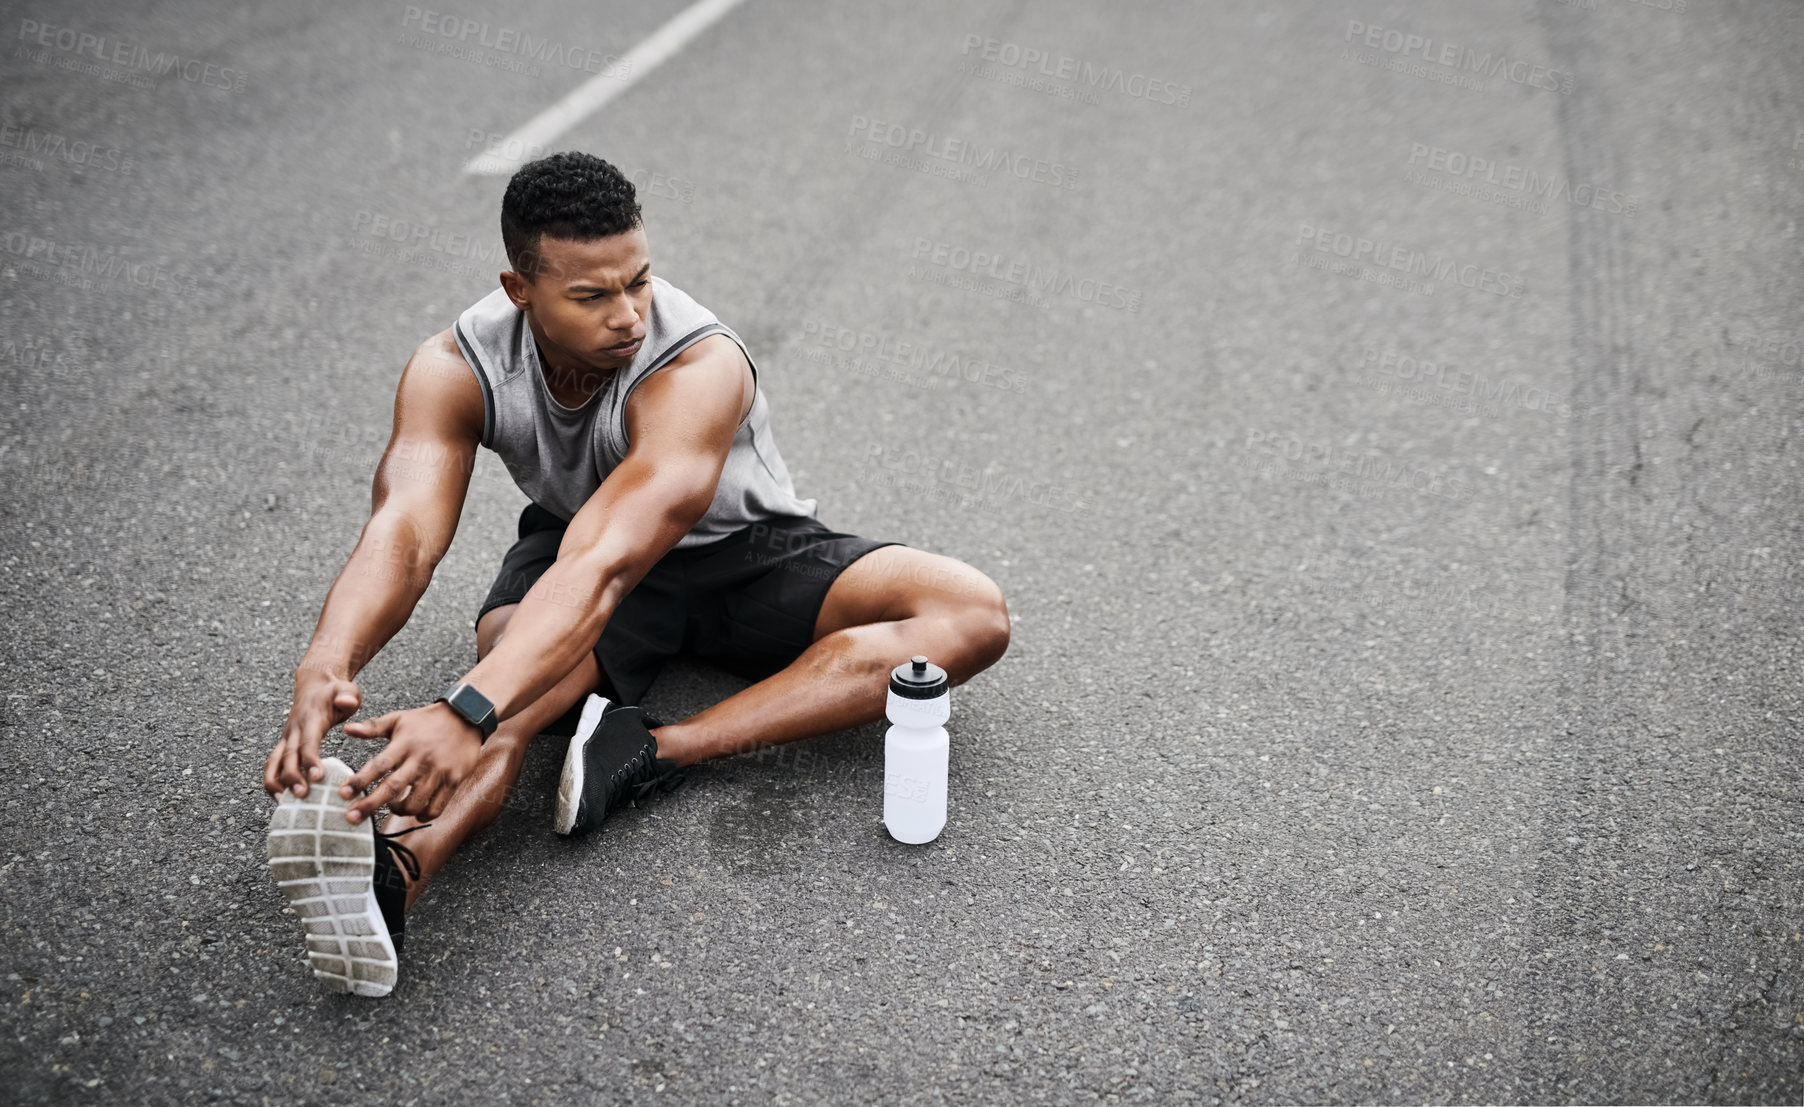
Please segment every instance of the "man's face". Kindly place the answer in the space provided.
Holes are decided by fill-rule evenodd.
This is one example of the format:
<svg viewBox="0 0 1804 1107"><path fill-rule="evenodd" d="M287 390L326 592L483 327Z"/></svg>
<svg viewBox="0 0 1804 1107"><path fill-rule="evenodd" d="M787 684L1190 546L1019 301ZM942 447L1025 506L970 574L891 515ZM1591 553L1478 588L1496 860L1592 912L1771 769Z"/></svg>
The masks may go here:
<svg viewBox="0 0 1804 1107"><path fill-rule="evenodd" d="M552 368L609 371L628 366L645 338L652 296L648 244L643 228L601 239L578 241L540 236L537 273L530 279L511 271L502 274L502 284L517 307L527 312L540 344Z"/></svg>

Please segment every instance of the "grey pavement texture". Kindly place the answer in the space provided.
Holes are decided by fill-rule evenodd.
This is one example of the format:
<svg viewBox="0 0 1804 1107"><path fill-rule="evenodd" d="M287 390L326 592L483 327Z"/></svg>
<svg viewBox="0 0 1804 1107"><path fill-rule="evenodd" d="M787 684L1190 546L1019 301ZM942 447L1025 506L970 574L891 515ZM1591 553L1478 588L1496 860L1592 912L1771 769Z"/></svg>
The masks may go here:
<svg viewBox="0 0 1804 1107"><path fill-rule="evenodd" d="M640 184L656 270L719 314L760 358L781 451L828 525L963 558L1001 584L1016 624L1008 656L954 694L950 823L932 845L900 846L881 827L882 724L703 765L685 790L624 812L580 842L548 830L559 743L536 743L515 807L450 865L411 917L399 988L381 1001L322 995L261 861L268 806L259 779L323 596L358 537L406 354L495 285L501 179L461 176L463 163L589 76L480 45L438 53L421 3L6 3L0 120L5 403L0 408L3 813L0 817L0 1100L81 1103L1801 1102L1804 1092L1799 652L1804 6L1777 0L859 4L751 0L557 143L613 159ZM485 453L453 548L411 624L362 674L367 714L424 703L474 662L473 618L525 499ZM435 13L621 55L682 5L448 0ZM666 672L646 706L680 718L745 685L688 663ZM180 56L161 77L132 68L145 52ZM359 762L369 749L334 733L326 750Z"/></svg>

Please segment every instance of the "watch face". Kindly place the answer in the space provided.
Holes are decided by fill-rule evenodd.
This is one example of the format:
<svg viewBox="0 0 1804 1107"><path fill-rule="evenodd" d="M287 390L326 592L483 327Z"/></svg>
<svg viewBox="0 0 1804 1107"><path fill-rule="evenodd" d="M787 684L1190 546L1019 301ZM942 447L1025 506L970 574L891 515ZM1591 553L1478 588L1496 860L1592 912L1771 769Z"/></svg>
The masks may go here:
<svg viewBox="0 0 1804 1107"><path fill-rule="evenodd" d="M448 704L474 726L478 727L486 738L496 726L493 704L479 692L467 684L459 684L445 698Z"/></svg>

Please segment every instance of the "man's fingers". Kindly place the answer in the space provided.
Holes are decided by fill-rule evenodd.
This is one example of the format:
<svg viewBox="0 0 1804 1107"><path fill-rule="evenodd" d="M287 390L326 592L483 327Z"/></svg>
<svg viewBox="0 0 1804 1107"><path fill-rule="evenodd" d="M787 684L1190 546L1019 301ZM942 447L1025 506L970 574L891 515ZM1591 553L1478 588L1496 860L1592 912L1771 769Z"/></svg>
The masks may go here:
<svg viewBox="0 0 1804 1107"><path fill-rule="evenodd" d="M343 788L352 790L349 799L366 789L385 774L397 769L406 756L407 751L402 746L392 743L383 748L350 778L346 782Z"/></svg>
<svg viewBox="0 0 1804 1107"><path fill-rule="evenodd" d="M413 766L411 762L391 773L379 783L371 793L354 803L346 812L346 819L353 824L359 824L370 817L373 813L387 804L394 813L407 814L395 805L411 786L411 770Z"/></svg>
<svg viewBox="0 0 1804 1107"><path fill-rule="evenodd" d="M299 747L299 761L305 773L308 784L323 780L325 776L325 769L319 758L318 748L320 743L320 736L316 735L311 738L303 735L298 743Z"/></svg>
<svg viewBox="0 0 1804 1107"><path fill-rule="evenodd" d="M403 713L398 711L389 713L372 720L357 721L345 723L343 729L347 735L365 739L388 738Z"/></svg>
<svg viewBox="0 0 1804 1107"><path fill-rule="evenodd" d="M424 819L429 812L442 782L442 775L428 768L414 777L410 790L389 805L392 812Z"/></svg>
<svg viewBox="0 0 1804 1107"><path fill-rule="evenodd" d="M361 691L354 683L347 682L340 685L333 697L333 705L337 713L337 721L341 722L356 712L361 705Z"/></svg>
<svg viewBox="0 0 1804 1107"><path fill-rule="evenodd" d="M307 794L309 777L305 772L301 757L302 743L299 731L306 724L296 722L285 736L281 752L281 759L278 771L278 788L292 786L297 797L305 798Z"/></svg>
<svg viewBox="0 0 1804 1107"><path fill-rule="evenodd" d="M417 814L415 807L414 798L419 792L417 779L410 782L400 793L389 800L388 807L392 814L412 816Z"/></svg>
<svg viewBox="0 0 1804 1107"><path fill-rule="evenodd" d="M449 780L448 775L441 772L432 780L432 790L427 808L429 818L437 818L459 786Z"/></svg>
<svg viewBox="0 0 1804 1107"><path fill-rule="evenodd" d="M324 767L320 762L318 751L321 734L325 728L322 724L315 728L313 719L308 719L303 727L295 736L292 742L294 750L294 777L299 783L298 794L304 798L313 783L323 780L325 773Z"/></svg>
<svg viewBox="0 0 1804 1107"><path fill-rule="evenodd" d="M283 739L274 747L266 760L264 784L267 793L273 797L283 789L278 776L282 756L287 741Z"/></svg>

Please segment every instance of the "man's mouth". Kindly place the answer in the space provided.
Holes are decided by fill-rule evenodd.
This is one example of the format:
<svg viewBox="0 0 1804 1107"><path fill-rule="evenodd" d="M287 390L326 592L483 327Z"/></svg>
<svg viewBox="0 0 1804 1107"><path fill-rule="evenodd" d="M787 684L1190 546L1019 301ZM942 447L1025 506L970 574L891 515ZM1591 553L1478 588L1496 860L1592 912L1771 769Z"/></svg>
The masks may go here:
<svg viewBox="0 0 1804 1107"><path fill-rule="evenodd" d="M604 352L613 356L626 356L636 352L644 339L636 339L619 345L606 348Z"/></svg>

